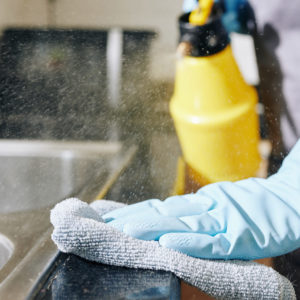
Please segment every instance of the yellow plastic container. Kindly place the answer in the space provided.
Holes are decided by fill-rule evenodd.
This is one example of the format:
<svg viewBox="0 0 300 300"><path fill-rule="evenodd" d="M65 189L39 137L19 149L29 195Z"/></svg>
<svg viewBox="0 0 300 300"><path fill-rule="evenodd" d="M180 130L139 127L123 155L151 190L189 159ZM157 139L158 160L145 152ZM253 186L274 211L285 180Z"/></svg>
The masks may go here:
<svg viewBox="0 0 300 300"><path fill-rule="evenodd" d="M198 175L200 185L220 181L234 181L256 175L260 162L260 156L258 151L259 133L258 117L256 112L257 96L256 90L245 82L234 59L230 45L216 54L203 57L186 56L178 60L176 68L175 89L170 104L170 111L173 118L185 161Z"/></svg>

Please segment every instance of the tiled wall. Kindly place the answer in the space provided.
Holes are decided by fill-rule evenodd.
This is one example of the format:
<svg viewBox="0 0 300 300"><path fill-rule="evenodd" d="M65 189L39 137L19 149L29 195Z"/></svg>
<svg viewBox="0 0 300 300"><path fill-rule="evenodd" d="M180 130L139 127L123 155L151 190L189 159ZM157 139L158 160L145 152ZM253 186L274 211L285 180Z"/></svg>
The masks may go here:
<svg viewBox="0 0 300 300"><path fill-rule="evenodd" d="M153 36L153 32L143 31L124 31L121 42L123 54L121 62L121 73L112 72L120 77L119 84L107 75L114 69L107 67L112 62L108 59L107 50L107 31L95 30L55 30L19 29L6 30L2 38L0 52L0 138L46 138L91 139L111 139L115 134L110 133L110 128L119 127L125 128L124 124L120 124L114 120L126 120L126 126L130 125L126 132L132 132L132 127L128 119L140 118L142 112L148 119L154 112L153 107L158 100L170 99L171 95L166 96L166 91L149 77L149 59L148 52ZM112 83L114 90L119 88L118 98L110 92L108 83Z"/></svg>

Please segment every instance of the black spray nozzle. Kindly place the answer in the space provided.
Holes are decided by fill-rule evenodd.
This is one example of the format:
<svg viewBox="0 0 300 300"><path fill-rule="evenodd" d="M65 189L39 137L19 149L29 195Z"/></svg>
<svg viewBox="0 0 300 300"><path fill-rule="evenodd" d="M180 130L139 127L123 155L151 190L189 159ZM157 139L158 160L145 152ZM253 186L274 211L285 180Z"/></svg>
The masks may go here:
<svg viewBox="0 0 300 300"><path fill-rule="evenodd" d="M213 55L223 50L229 43L229 39L228 34L221 20L221 13L215 9L212 13L208 20L206 24L200 26L191 24L189 20L190 13L183 14L179 18L180 39L179 40L180 43L185 43L189 45L189 56L193 56L197 57Z"/></svg>

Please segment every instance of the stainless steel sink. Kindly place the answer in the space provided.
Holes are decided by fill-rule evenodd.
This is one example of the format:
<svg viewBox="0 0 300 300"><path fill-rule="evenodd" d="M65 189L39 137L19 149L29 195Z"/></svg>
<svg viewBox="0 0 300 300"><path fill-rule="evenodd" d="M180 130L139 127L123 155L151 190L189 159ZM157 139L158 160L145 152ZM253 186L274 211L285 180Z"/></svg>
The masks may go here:
<svg viewBox="0 0 300 300"><path fill-rule="evenodd" d="M97 142L89 143L68 142L13 141L2 141L0 144L0 214L21 211L26 211L46 207L77 192L95 176L99 172L107 172L111 167L113 157L120 152L122 144L118 143Z"/></svg>
<svg viewBox="0 0 300 300"><path fill-rule="evenodd" d="M3 266L4 266L11 256L13 252L14 248L14 246L12 242L6 237L4 235L0 234L0 271Z"/></svg>
<svg viewBox="0 0 300 300"><path fill-rule="evenodd" d="M74 196L88 202L103 197L108 189L128 165L135 154L136 147L132 146L128 147L119 142L65 142L14 140L0 140L0 299L18 299L29 293L37 279L54 258L57 251L50 238L52 229L49 219L49 211L56 203L68 197Z"/></svg>

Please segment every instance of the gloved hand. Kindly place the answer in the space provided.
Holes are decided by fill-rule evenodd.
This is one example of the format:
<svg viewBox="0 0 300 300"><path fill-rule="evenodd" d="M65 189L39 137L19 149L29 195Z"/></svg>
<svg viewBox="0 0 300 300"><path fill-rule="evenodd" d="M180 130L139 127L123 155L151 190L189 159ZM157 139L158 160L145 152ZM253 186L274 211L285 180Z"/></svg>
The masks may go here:
<svg viewBox="0 0 300 300"><path fill-rule="evenodd" d="M156 199L146 201L115 210L104 215L103 219L112 226L129 235L144 240L158 240L161 246L174 249L194 257L216 259L255 259L280 255L300 247L300 139L285 159L279 172L267 179L255 178L250 178L233 183L229 182L223 182L207 185L194 194L171 197L162 202Z"/></svg>
<svg viewBox="0 0 300 300"><path fill-rule="evenodd" d="M242 261L205 260L194 258L160 246L158 242L138 240L116 230L112 227L104 223L101 217L103 213L121 206L120 204L112 201L99 200L94 202L90 205L75 198L71 198L58 203L51 211L50 218L54 228L52 235L52 239L56 244L59 250L66 253L72 253L88 260L111 265L137 269L160 270L173 273L179 278L203 291L215 299L258 299L273 300L277 299L296 300L295 291L290 281L271 268L254 262ZM130 299L135 288L146 288L155 283L153 280L145 278L147 283L143 282L143 278L140 273L138 286L134 281L134 275L131 279L131 285L125 285L120 294L114 292L112 282L109 290L101 292L101 299ZM100 280L97 287L106 286L105 277ZM134 293L135 299L142 299L145 294L141 293ZM59 287L58 296L63 297L64 288ZM57 276L58 283L64 284L66 282L60 282ZM127 283L122 281L121 285ZM108 274L110 270L105 272Z"/></svg>
<svg viewBox="0 0 300 300"><path fill-rule="evenodd" d="M224 25L228 32L250 33L255 30L255 18L254 13L252 8L247 0L216 0L213 2L221 4L223 11L222 21ZM183 3L183 12L189 12L195 9L198 5L198 0L185 0Z"/></svg>

